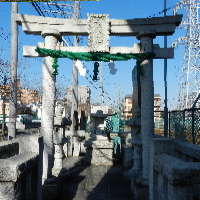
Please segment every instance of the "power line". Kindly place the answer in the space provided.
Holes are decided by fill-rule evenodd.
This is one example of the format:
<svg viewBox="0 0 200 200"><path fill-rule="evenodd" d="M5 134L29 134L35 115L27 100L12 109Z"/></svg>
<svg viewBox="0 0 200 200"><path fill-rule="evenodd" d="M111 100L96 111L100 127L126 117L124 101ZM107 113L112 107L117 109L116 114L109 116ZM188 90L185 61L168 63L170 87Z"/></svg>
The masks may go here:
<svg viewBox="0 0 200 200"><path fill-rule="evenodd" d="M43 4L41 4L44 10L45 10L45 8ZM50 17L49 13L47 11L47 15Z"/></svg>
<svg viewBox="0 0 200 200"><path fill-rule="evenodd" d="M44 13L42 12L40 8L37 4L38 3L31 2L32 6L33 6L40 16L44 16L45 17Z"/></svg>
<svg viewBox="0 0 200 200"><path fill-rule="evenodd" d="M56 2L52 3L43 3L46 4L48 6L49 10L46 10L43 5L44 11L44 12L51 13L53 14L54 18L57 18L55 14L53 13L59 14L64 18L70 18L66 15L67 13L68 12L64 12L63 7L62 9L60 8L59 7L57 3ZM53 11L53 9L49 6L51 5L56 6L57 11ZM68 40L71 46L73 46L73 45L69 37L67 37ZM64 38L66 37L63 38L62 36L63 42L68 46L69 46Z"/></svg>

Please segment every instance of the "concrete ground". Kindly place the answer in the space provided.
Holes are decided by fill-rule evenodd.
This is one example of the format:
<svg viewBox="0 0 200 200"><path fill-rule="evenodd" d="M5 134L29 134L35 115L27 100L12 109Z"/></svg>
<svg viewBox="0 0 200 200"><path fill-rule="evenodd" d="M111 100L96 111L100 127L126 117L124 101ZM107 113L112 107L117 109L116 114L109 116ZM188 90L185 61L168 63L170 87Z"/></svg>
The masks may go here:
<svg viewBox="0 0 200 200"><path fill-rule="evenodd" d="M65 159L63 163L63 167L71 171L71 175L68 177L66 179L62 185L62 193L59 198L61 200L134 200L131 192L129 183L124 180L123 175L124 170L123 165L119 163L112 166L103 166L89 165L85 165L81 159L82 158L76 158L70 157Z"/></svg>

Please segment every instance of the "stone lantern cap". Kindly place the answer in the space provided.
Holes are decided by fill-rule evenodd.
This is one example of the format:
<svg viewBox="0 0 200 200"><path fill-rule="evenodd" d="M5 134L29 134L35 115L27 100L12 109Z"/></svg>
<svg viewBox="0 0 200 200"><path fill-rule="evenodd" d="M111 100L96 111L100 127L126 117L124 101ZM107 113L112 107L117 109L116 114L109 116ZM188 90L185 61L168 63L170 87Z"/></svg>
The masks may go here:
<svg viewBox="0 0 200 200"><path fill-rule="evenodd" d="M103 114L103 111L101 110L97 110L96 113L91 113L90 116L92 117L105 118L109 115L107 114Z"/></svg>

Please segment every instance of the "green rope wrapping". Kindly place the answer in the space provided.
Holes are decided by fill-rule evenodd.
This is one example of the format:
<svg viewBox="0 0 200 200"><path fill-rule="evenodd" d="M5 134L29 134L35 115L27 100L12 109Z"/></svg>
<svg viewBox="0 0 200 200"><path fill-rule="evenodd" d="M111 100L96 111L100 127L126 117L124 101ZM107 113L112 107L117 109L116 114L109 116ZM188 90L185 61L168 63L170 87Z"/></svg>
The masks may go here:
<svg viewBox="0 0 200 200"><path fill-rule="evenodd" d="M66 52L58 50L52 50L43 48L39 48L37 47L35 51L39 53L40 55L45 56L50 56L54 58L54 63L52 67L54 68L54 72L52 73L56 74L58 73L57 70L58 64L56 59L61 58L68 58L72 60L76 60L95 61L99 61L110 62L110 60L117 61L123 60L136 59L137 61L137 69L139 74L142 75L142 68L140 64L142 61L151 57L155 57L155 53L151 52L146 53L126 54L116 54L96 53L89 53L79 52L81 53Z"/></svg>
<svg viewBox="0 0 200 200"><path fill-rule="evenodd" d="M58 62L58 58L56 57L54 57L54 62L52 66L53 67L53 71L52 75L58 75L58 70L56 69L60 66L56 63Z"/></svg>

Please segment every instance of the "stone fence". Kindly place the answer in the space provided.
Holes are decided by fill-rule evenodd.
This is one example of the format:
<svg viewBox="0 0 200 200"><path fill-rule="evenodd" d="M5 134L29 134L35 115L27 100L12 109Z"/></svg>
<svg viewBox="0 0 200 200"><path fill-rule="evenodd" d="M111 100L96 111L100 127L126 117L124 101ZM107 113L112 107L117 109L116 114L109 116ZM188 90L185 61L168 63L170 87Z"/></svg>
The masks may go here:
<svg viewBox="0 0 200 200"><path fill-rule="evenodd" d="M166 200L170 199L183 200L200 200L200 146L194 145L189 143L168 138L161 137L157 137L150 140L150 165L149 184L149 188L150 200Z"/></svg>
<svg viewBox="0 0 200 200"><path fill-rule="evenodd" d="M39 150L38 139L39 135L30 135L26 136L13 140L0 143L0 200L12 200L16 199L23 200L37 200L37 194L38 172L38 158L39 158L38 154Z"/></svg>
<svg viewBox="0 0 200 200"><path fill-rule="evenodd" d="M169 200L173 199L180 200L200 200L200 146L170 138L155 135L154 138L150 138L150 156L149 189L149 197L146 199L155 200ZM38 134L26 136L10 141L0 143L0 200L12 200L16 199L25 200L32 200L37 199L38 192L37 187L40 188L41 183L38 177L42 177L40 173L42 164L39 164L39 150L42 156L42 138L39 138ZM70 156L70 147L74 149L73 156L78 156L85 147L85 142L89 142L91 139L91 134L84 131L76 131L73 135L69 132L65 132L64 151L65 156ZM116 136L120 137L123 161L126 168L130 169L131 166L135 164L133 158L135 148L133 144L127 144L130 142L131 134L127 132L128 133L110 133L109 137L111 140ZM137 180L135 184L137 189Z"/></svg>

